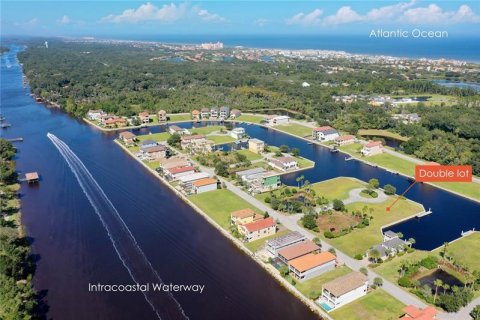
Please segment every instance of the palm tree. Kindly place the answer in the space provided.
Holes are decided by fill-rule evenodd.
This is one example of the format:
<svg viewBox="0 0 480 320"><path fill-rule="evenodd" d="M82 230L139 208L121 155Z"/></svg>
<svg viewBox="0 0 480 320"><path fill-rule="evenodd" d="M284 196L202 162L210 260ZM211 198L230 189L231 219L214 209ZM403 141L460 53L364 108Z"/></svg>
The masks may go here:
<svg viewBox="0 0 480 320"><path fill-rule="evenodd" d="M444 283L443 286L443 292L445 296L447 290L450 289L450 285L446 283Z"/></svg>
<svg viewBox="0 0 480 320"><path fill-rule="evenodd" d="M449 244L448 242L444 242L443 250L442 255L442 256L445 261L446 256L447 248Z"/></svg>
<svg viewBox="0 0 480 320"><path fill-rule="evenodd" d="M410 246L413 246L416 242L417 241L413 238L409 238L408 241L410 244Z"/></svg>
<svg viewBox="0 0 480 320"><path fill-rule="evenodd" d="M438 287L444 286L443 285L443 281L440 279L435 279L433 283L435 287L435 293L433 302L435 303L436 297L437 297Z"/></svg>
<svg viewBox="0 0 480 320"><path fill-rule="evenodd" d="M377 262L380 257L380 253L377 249L374 249L370 250L369 256L373 259L374 259L375 263Z"/></svg>

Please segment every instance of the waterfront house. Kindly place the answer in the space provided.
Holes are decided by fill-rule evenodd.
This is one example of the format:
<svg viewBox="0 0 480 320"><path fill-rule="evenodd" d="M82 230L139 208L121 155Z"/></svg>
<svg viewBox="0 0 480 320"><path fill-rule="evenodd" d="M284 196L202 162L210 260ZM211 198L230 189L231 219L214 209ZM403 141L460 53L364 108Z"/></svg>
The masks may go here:
<svg viewBox="0 0 480 320"><path fill-rule="evenodd" d="M231 212L230 217L231 223L232 225L236 225L238 226L250 223L255 221L264 219L263 215L261 215L249 208L245 208L247 209L238 210L233 212Z"/></svg>
<svg viewBox="0 0 480 320"><path fill-rule="evenodd" d="M152 147L158 145L158 143L156 141L147 139L148 140L144 140L140 145L140 149L143 150L141 149Z"/></svg>
<svg viewBox="0 0 480 320"><path fill-rule="evenodd" d="M210 110L210 118L217 118L219 114L218 112L218 108L216 107L211 107Z"/></svg>
<svg viewBox="0 0 480 320"><path fill-rule="evenodd" d="M195 109L195 111L194 109L191 113L192 117L192 120L196 121L200 120L200 111L199 111Z"/></svg>
<svg viewBox="0 0 480 320"><path fill-rule="evenodd" d="M230 114L230 118L235 119L241 116L241 111L237 109L232 109L234 110L231 110Z"/></svg>
<svg viewBox="0 0 480 320"><path fill-rule="evenodd" d="M404 315L399 319L404 320L433 320L437 319L437 317L438 311L433 307L429 306L423 309L418 308L412 305L409 305L403 308Z"/></svg>
<svg viewBox="0 0 480 320"><path fill-rule="evenodd" d="M252 152L259 154L264 151L265 145L265 144L262 140L256 139L249 139L248 142L248 149Z"/></svg>
<svg viewBox="0 0 480 320"><path fill-rule="evenodd" d="M182 128L176 125L172 125L168 127L169 133L173 135L174 134L184 135L185 134L190 134L190 131L188 129Z"/></svg>
<svg viewBox="0 0 480 320"><path fill-rule="evenodd" d="M338 131L330 126L324 126L313 129L313 138L314 140L323 141L333 141L339 137L339 135Z"/></svg>
<svg viewBox="0 0 480 320"><path fill-rule="evenodd" d="M125 127L127 124L127 120L124 118L119 118L115 116L113 116L106 119L107 120L102 119L102 121L103 125L107 128L118 128Z"/></svg>
<svg viewBox="0 0 480 320"><path fill-rule="evenodd" d="M161 123L165 123L167 120L167 114L165 110L162 110L158 111L157 118L158 116L158 122Z"/></svg>
<svg viewBox="0 0 480 320"><path fill-rule="evenodd" d="M183 156L173 156L175 157L165 158L159 159L160 165L164 170L169 169L175 167L181 167L190 166L191 164L189 160Z"/></svg>
<svg viewBox="0 0 480 320"><path fill-rule="evenodd" d="M119 133L119 138L122 140L125 145L130 146L134 145L136 140L136 135L131 132L127 131L126 131Z"/></svg>
<svg viewBox="0 0 480 320"><path fill-rule="evenodd" d="M387 231L383 233L384 239L384 241L387 241L395 238L399 238L398 234L390 230Z"/></svg>
<svg viewBox="0 0 480 320"><path fill-rule="evenodd" d="M320 251L320 247L316 244L309 240L284 248L278 251L278 256L279 260L288 265L289 261L306 255L311 253L315 253Z"/></svg>
<svg viewBox="0 0 480 320"><path fill-rule="evenodd" d="M288 124L289 122L290 117L288 116L269 116L264 119L264 123L267 125L271 126L284 124Z"/></svg>
<svg viewBox="0 0 480 320"><path fill-rule="evenodd" d="M142 123L146 124L150 122L150 116L148 112L144 111L145 112L140 112L139 114L139 118Z"/></svg>
<svg viewBox="0 0 480 320"><path fill-rule="evenodd" d="M324 284L322 288L322 293L319 302L326 311L330 311L355 300L367 294L368 288L368 277L359 272L353 272L333 280Z"/></svg>
<svg viewBox="0 0 480 320"><path fill-rule="evenodd" d="M165 177L170 181L175 180L183 176L189 175L195 173L195 170L193 166L179 166L170 168L164 170Z"/></svg>
<svg viewBox="0 0 480 320"><path fill-rule="evenodd" d="M297 279L302 282L303 281L310 279L328 271L335 269L336 261L336 256L329 252L325 251L320 253L309 253L294 259L288 262L289 271L291 276Z"/></svg>
<svg viewBox="0 0 480 320"><path fill-rule="evenodd" d="M389 258L394 256L400 252L402 252L412 245L411 243L399 238L397 234L391 231L384 232L384 240L382 243L371 248L372 249L366 253L367 257L371 256L371 251L374 250L378 251L380 259L385 260Z"/></svg>
<svg viewBox="0 0 480 320"><path fill-rule="evenodd" d="M181 141L181 147L182 149L186 149L188 147L192 147L196 145L200 145L206 143L207 141L207 139L205 135L201 134L196 134L198 135L190 135L182 136Z"/></svg>
<svg viewBox="0 0 480 320"><path fill-rule="evenodd" d="M261 167L257 167L257 168L250 169L239 171L238 171L235 173L237 177L241 178L244 182L246 177L250 175L253 175L266 172L266 169L265 169Z"/></svg>
<svg viewBox="0 0 480 320"><path fill-rule="evenodd" d="M250 173L241 174L241 178L249 192L254 193L260 193L274 190L281 186L280 176L277 172L273 171L266 171L262 168L265 171L257 170L261 168L253 168L255 169L246 170L247 172L250 171Z"/></svg>
<svg viewBox="0 0 480 320"><path fill-rule="evenodd" d="M241 127L237 127L239 128L235 128L230 131L230 136L235 139L242 139L245 135L245 129Z"/></svg>
<svg viewBox="0 0 480 320"><path fill-rule="evenodd" d="M221 106L219 110L219 118L222 120L228 119L230 116L230 108L226 106Z"/></svg>
<svg viewBox="0 0 480 320"><path fill-rule="evenodd" d="M98 109L96 110L89 110L87 113L87 118L90 120L97 121L101 119L101 115L102 117L105 113L102 109Z"/></svg>
<svg viewBox="0 0 480 320"><path fill-rule="evenodd" d="M362 155L366 156L370 156L378 154L381 154L383 151L383 146L381 142L379 141L368 141L363 147L361 151Z"/></svg>
<svg viewBox="0 0 480 320"><path fill-rule="evenodd" d="M335 143L339 146L347 145L355 143L355 136L351 135L343 135L341 136L340 136L335 139Z"/></svg>
<svg viewBox="0 0 480 320"><path fill-rule="evenodd" d="M298 164L296 159L294 157L290 156L281 156L283 157L275 158L270 158L268 164L271 166L280 170L285 171L293 170L298 168Z"/></svg>
<svg viewBox="0 0 480 320"><path fill-rule="evenodd" d="M217 186L218 182L216 179L210 178L204 178L192 182L192 192L196 194L202 193L205 192L217 190Z"/></svg>
<svg viewBox="0 0 480 320"><path fill-rule="evenodd" d="M151 147L143 148L142 147L141 152L145 155L147 160L152 161L157 160L160 158L165 158L166 154L166 147L163 145L159 144Z"/></svg>
<svg viewBox="0 0 480 320"><path fill-rule="evenodd" d="M208 108L202 108L201 111L201 119L208 119L210 116L210 109Z"/></svg>
<svg viewBox="0 0 480 320"><path fill-rule="evenodd" d="M268 240L266 243L266 247L267 251L271 253L274 257L278 257L278 251L289 246L304 242L306 240L305 236L298 232L299 231L294 231L273 239Z"/></svg>
<svg viewBox="0 0 480 320"><path fill-rule="evenodd" d="M272 217L268 217L268 218L245 224L246 225L241 225L239 229L240 233L244 236L245 241L248 242L254 241L262 238L270 236L275 234L276 230L276 222Z"/></svg>

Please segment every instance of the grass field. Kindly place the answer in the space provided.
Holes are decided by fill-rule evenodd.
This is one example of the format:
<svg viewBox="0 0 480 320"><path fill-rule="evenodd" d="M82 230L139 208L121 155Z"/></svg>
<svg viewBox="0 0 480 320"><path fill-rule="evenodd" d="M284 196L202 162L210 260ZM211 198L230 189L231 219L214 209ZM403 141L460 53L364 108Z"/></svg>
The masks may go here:
<svg viewBox="0 0 480 320"><path fill-rule="evenodd" d="M405 262L415 262L420 260L426 257L430 254L430 255L434 255L433 253L426 251L419 250L415 250L415 251L411 253L407 253L402 256L397 256L391 260L383 263L374 268L374 271L384 277L391 282L396 283L399 277L399 272L401 265Z"/></svg>
<svg viewBox="0 0 480 320"><path fill-rule="evenodd" d="M251 208L253 210L260 213L257 208L250 204L227 189L221 189L213 191L206 192L190 196L189 199L215 221L225 229L229 229L230 222L229 221L231 212L247 208Z"/></svg>
<svg viewBox="0 0 480 320"><path fill-rule="evenodd" d="M220 131L222 129L226 130L225 126L219 126L215 125L213 126L209 126L196 128L192 128L190 131L194 134L202 134L207 135L211 133L216 131Z"/></svg>
<svg viewBox="0 0 480 320"><path fill-rule="evenodd" d="M260 115L242 114L242 115L234 120L238 121L242 121L255 123L260 124L265 117L266 116Z"/></svg>
<svg viewBox="0 0 480 320"><path fill-rule="evenodd" d="M353 257L355 254L363 254L371 247L382 242L383 238L382 234L380 230L381 226L388 224L422 211L423 209L421 205L407 200L399 200L390 212L386 212L386 207L392 203L396 198L390 196L389 199L382 203L368 204L357 202L350 204L346 206L349 211L361 211L365 207L373 209L371 213L368 209L366 213L374 218L370 221L370 225L362 229L355 229L351 232L340 237L328 240L331 244ZM324 230L322 230L322 237Z"/></svg>
<svg viewBox="0 0 480 320"><path fill-rule="evenodd" d="M168 140L168 139L170 136L171 135L167 132L164 132L160 133L156 133L152 134L142 135L137 136L137 139L141 142L145 140L164 141Z"/></svg>
<svg viewBox="0 0 480 320"><path fill-rule="evenodd" d="M310 293L314 291L317 292L321 292L323 284L328 282L339 277L348 274L353 270L345 266L343 266L330 271L329 271L311 279L307 280L303 282L297 281L297 284L295 286L301 293L307 297L309 297Z"/></svg>
<svg viewBox="0 0 480 320"><path fill-rule="evenodd" d="M313 167L315 164L316 163L308 159L301 157L294 157L297 159L297 163L300 169L301 168L306 168Z"/></svg>
<svg viewBox="0 0 480 320"><path fill-rule="evenodd" d="M390 138L401 141L408 141L408 137L401 136L400 134L392 132L386 130L372 129L361 129L358 131L358 135L363 136L370 136L383 137Z"/></svg>
<svg viewBox="0 0 480 320"><path fill-rule="evenodd" d="M260 155L246 149L244 150L242 150L236 151L240 154L242 154L246 156L249 161L252 161L261 159L264 158Z"/></svg>
<svg viewBox="0 0 480 320"><path fill-rule="evenodd" d="M255 252L259 250L265 243L267 240L281 236L291 231L287 229L283 229L285 230L280 231L273 235L247 243L245 243L245 246L250 250L253 252Z"/></svg>
<svg viewBox="0 0 480 320"><path fill-rule="evenodd" d="M300 137L312 136L312 128L295 123L289 123L291 124L287 124L275 126L275 129L281 130Z"/></svg>
<svg viewBox="0 0 480 320"><path fill-rule="evenodd" d="M190 113L186 113L184 114L167 114L167 117L170 119L167 121L171 122L182 121L186 121L191 120L191 115Z"/></svg>
<svg viewBox="0 0 480 320"><path fill-rule="evenodd" d="M207 139L213 141L215 145L216 144L220 144L229 143L236 141L233 137L226 135L209 135L208 134Z"/></svg>
<svg viewBox="0 0 480 320"><path fill-rule="evenodd" d="M467 266L471 272L472 271L476 270L480 271L480 232L476 232L472 234L456 241L452 243L447 246L447 254L453 257L457 261L461 264ZM443 247L433 251L439 253L440 253L443 249Z"/></svg>
<svg viewBox="0 0 480 320"><path fill-rule="evenodd" d="M361 181L351 178L345 177L339 177L332 179L326 180L321 182L312 184L312 187L315 191L318 196L323 196L330 200L337 199L344 200L348 198L348 192L352 189L364 187L366 186L366 183L362 183Z"/></svg>
<svg viewBox="0 0 480 320"><path fill-rule="evenodd" d="M404 304L397 300L382 289L376 289L376 290L348 304L347 304L332 312L330 314L334 319L343 320L375 320L379 319L386 320L391 320L398 319L403 313L402 309L406 306Z"/></svg>

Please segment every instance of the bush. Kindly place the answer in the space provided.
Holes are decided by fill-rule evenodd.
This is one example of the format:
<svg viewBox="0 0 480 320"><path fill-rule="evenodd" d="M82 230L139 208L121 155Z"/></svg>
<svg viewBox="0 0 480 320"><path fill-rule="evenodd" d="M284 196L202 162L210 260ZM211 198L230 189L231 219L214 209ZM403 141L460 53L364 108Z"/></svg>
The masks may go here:
<svg viewBox="0 0 480 320"><path fill-rule="evenodd" d="M331 239L336 237L334 233L330 231L326 231L325 230L324 235L327 239Z"/></svg>
<svg viewBox="0 0 480 320"><path fill-rule="evenodd" d="M315 221L315 216L310 214L305 214L303 218L303 226L308 229L313 230L317 228L316 219Z"/></svg>
<svg viewBox="0 0 480 320"><path fill-rule="evenodd" d="M380 287L383 285L383 279L379 277L375 277L373 282L375 286Z"/></svg>
<svg viewBox="0 0 480 320"><path fill-rule="evenodd" d="M319 299L317 298L320 296L320 292L312 291L309 294L309 298L313 300Z"/></svg>
<svg viewBox="0 0 480 320"><path fill-rule="evenodd" d="M409 288L413 286L413 282L407 277L405 276L398 279L398 285L402 286L400 287L405 287Z"/></svg>
<svg viewBox="0 0 480 320"><path fill-rule="evenodd" d="M345 206L343 202L344 201L342 201L338 199L334 199L332 203L333 205L333 209L337 211L343 211L345 210Z"/></svg>
<svg viewBox="0 0 480 320"><path fill-rule="evenodd" d="M428 256L420 261L419 264L419 265L431 270L432 269L436 268L438 265L438 258L434 256Z"/></svg>
<svg viewBox="0 0 480 320"><path fill-rule="evenodd" d="M368 269L365 267L361 267L359 270L360 272L366 276L368 276Z"/></svg>
<svg viewBox="0 0 480 320"><path fill-rule="evenodd" d="M396 189L393 185L387 184L383 187L385 194L390 195L394 195L396 193Z"/></svg>
<svg viewBox="0 0 480 320"><path fill-rule="evenodd" d="M282 277L286 277L289 273L289 268L287 266L283 265L279 268L279 271L282 276Z"/></svg>
<svg viewBox="0 0 480 320"><path fill-rule="evenodd" d="M270 197L266 197L264 200L265 203L270 203L271 201Z"/></svg>
<svg viewBox="0 0 480 320"><path fill-rule="evenodd" d="M353 257L358 260L362 260L363 259L363 255L361 254L357 254Z"/></svg>

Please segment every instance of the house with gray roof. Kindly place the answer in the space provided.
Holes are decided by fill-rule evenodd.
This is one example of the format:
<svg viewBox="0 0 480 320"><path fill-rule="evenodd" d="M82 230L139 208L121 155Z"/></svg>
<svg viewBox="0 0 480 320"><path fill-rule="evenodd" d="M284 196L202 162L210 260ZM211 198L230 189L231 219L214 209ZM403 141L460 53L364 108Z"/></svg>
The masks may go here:
<svg viewBox="0 0 480 320"><path fill-rule="evenodd" d="M220 109L219 114L219 118L222 119L228 119L230 115L230 108L226 106L222 106Z"/></svg>
<svg viewBox="0 0 480 320"><path fill-rule="evenodd" d="M271 253L274 257L278 257L278 252L279 250L295 244L301 243L305 241L306 241L306 237L297 231L293 231L295 232L290 232L282 236L271 239L267 241L266 246L267 251Z"/></svg>

